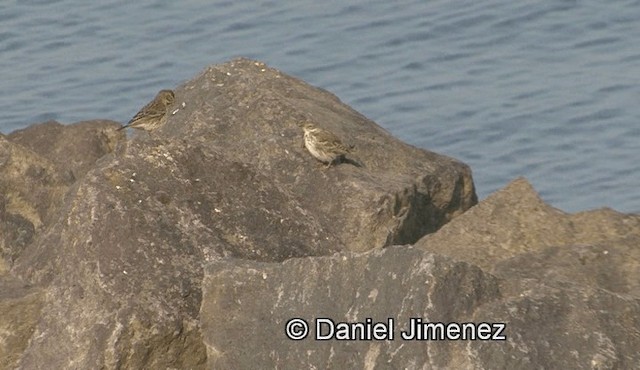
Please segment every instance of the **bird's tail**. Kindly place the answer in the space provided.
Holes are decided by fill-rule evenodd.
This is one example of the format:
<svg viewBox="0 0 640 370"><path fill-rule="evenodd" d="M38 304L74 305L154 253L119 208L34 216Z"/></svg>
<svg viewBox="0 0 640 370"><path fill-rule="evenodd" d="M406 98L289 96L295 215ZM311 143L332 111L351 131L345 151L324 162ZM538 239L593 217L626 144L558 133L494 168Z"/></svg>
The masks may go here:
<svg viewBox="0 0 640 370"><path fill-rule="evenodd" d="M341 161L344 163L346 163L360 168L365 167L362 161L352 155L351 155L348 157L344 156Z"/></svg>

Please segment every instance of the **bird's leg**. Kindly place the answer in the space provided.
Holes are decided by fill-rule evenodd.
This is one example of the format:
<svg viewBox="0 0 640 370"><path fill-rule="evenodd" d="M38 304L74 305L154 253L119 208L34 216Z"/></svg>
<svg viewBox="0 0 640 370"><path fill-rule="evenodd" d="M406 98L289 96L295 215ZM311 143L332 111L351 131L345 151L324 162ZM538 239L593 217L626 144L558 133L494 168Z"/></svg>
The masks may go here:
<svg viewBox="0 0 640 370"><path fill-rule="evenodd" d="M328 169L333 165L336 160L337 159L332 159L334 160L329 161L326 167L326 169Z"/></svg>

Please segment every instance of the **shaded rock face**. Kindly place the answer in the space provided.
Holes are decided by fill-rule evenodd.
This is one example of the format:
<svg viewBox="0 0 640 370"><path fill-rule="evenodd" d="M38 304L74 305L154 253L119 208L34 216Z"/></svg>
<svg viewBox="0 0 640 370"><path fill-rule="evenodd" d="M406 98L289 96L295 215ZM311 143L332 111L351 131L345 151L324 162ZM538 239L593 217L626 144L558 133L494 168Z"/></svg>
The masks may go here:
<svg viewBox="0 0 640 370"><path fill-rule="evenodd" d="M44 303L44 290L37 288L25 286L24 282L11 276L0 270L0 369L13 369L27 347L33 333L40 317L42 308Z"/></svg>
<svg viewBox="0 0 640 370"><path fill-rule="evenodd" d="M210 68L178 89L167 125L151 133L137 133L127 141L114 122L96 121L64 126L50 122L7 135L1 170L15 174L3 181L2 223L3 253L12 275L29 284L42 295L38 320L23 325L33 331L28 342L12 358L17 368L205 368L208 357L200 329L203 265L227 258L276 263L296 257L325 256L341 251L366 250L416 240L477 202L469 169L458 161L403 144L328 93L255 62L243 59ZM302 130L297 124L304 119L313 119L316 124L332 130L356 148L355 154L365 167L342 164L326 169L302 148ZM31 181L25 159L12 162L16 152L40 166ZM26 190L37 185L43 199L30 199L36 192L19 193L20 181L27 181ZM15 206L13 191L29 201L27 211Z"/></svg>
<svg viewBox="0 0 640 370"><path fill-rule="evenodd" d="M73 182L73 178L60 173L55 165L47 159L19 145L13 143L0 136L0 256L11 264L34 239L36 231L42 229L51 222L52 217L62 204L62 199L66 191Z"/></svg>
<svg viewBox="0 0 640 370"><path fill-rule="evenodd" d="M76 179L81 178L88 169L95 165L96 161L112 150L118 138L113 129L120 126L112 121L88 121L66 126L52 121L14 132L7 136L0 136L0 252L2 257L12 263L24 248L32 242L37 231L44 230L57 217L56 213L63 203L63 196Z"/></svg>
<svg viewBox="0 0 640 370"><path fill-rule="evenodd" d="M42 315L47 289L31 287L22 280L7 274L7 270L21 257L27 257L41 235L51 231L52 226L60 222L65 206L65 196L76 180L99 159L113 149L104 145L93 147L95 143L105 142L105 137L119 124L108 121L92 121L66 126L51 122L18 131L6 136L0 134L0 313L0 368L14 368L27 349ZM55 249L60 247L54 243L49 246ZM107 143L118 139L112 136Z"/></svg>

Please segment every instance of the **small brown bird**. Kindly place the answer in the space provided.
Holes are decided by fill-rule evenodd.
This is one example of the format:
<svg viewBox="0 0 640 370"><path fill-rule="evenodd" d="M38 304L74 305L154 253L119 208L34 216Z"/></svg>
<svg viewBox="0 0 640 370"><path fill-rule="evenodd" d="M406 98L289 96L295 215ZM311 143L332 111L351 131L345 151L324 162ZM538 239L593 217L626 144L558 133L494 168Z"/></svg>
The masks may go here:
<svg viewBox="0 0 640 370"><path fill-rule="evenodd" d="M329 131L317 127L310 122L305 122L302 126L304 133L304 145L313 157L322 162L327 164L327 168L331 167L332 164L343 161L346 154L350 153L350 149L344 145L336 135Z"/></svg>
<svg viewBox="0 0 640 370"><path fill-rule="evenodd" d="M175 100L175 96L173 90L161 90L155 97L153 100L146 105L125 125L119 128L118 131L128 127L145 130L146 131L151 131L166 123L168 110Z"/></svg>

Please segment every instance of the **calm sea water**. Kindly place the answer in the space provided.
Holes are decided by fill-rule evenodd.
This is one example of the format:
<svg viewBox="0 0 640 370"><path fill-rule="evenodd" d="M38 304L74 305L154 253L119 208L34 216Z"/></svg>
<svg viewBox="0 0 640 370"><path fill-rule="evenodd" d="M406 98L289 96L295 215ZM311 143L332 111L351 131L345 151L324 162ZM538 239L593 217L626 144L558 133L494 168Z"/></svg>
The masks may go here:
<svg viewBox="0 0 640 370"><path fill-rule="evenodd" d="M211 64L225 62L236 56L255 58L331 92L406 142L460 159L472 167L479 197L483 198L517 176L527 176L546 201L568 212L607 206L626 212L640 212L640 1L563 0L371 1L237 1L154 1L8 0L0 2L0 131L6 133L49 118L68 123L97 117L125 122L161 88L177 86Z"/></svg>

